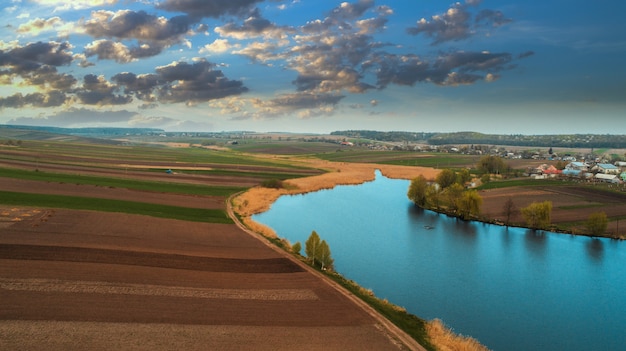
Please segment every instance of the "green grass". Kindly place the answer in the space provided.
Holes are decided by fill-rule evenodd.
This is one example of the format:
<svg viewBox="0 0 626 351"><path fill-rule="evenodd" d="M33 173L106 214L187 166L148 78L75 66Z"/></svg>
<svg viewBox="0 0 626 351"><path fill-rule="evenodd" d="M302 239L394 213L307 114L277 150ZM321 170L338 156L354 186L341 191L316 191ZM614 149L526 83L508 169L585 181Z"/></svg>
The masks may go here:
<svg viewBox="0 0 626 351"><path fill-rule="evenodd" d="M106 199L98 199L83 197L25 193L0 191L0 204L15 206L27 206L43 208L63 208L81 210L87 210L145 215L155 217L183 220L187 221L230 224L233 223L229 216L223 210L213 209L202 209L181 207L137 202Z"/></svg>
<svg viewBox="0 0 626 351"><path fill-rule="evenodd" d="M339 274L331 273L320 271L358 297L381 314L390 321L408 334L421 345L428 350L437 350L434 346L430 344L425 328L426 322L422 319L405 311L405 310L398 307L369 293L355 282L346 279Z"/></svg>
<svg viewBox="0 0 626 351"><path fill-rule="evenodd" d="M105 187L122 188L147 191L173 193L196 195L219 196L228 196L247 188L228 186L224 187L212 186L205 186L186 184L169 183L165 180L170 176L164 173L164 182L153 182L128 179L88 176L69 174L41 172L12 169L0 168L0 177L14 178L28 180L52 182L101 186Z"/></svg>

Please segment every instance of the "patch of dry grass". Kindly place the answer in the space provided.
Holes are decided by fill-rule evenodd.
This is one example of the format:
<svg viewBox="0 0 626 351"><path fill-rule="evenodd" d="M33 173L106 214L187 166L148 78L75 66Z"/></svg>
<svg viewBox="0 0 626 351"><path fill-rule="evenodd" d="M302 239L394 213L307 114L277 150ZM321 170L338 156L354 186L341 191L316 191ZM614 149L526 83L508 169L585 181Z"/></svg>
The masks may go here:
<svg viewBox="0 0 626 351"><path fill-rule="evenodd" d="M324 189L330 189L338 185L360 184L364 182L375 180L375 170L379 169L385 177L400 179L413 179L421 174L428 179L434 179L439 171L433 168L359 163L338 163L320 160L298 159L293 162L306 163L308 166L327 170L329 172L316 176L288 180L284 182L285 188L281 189L275 189L259 187L255 187L236 197L233 201L235 211L243 218L243 222L251 229L256 231L258 225L249 218L251 215L267 211L273 202L282 195L307 193ZM269 233L271 237L277 236L271 229L261 226L258 232L262 234Z"/></svg>
<svg viewBox="0 0 626 351"><path fill-rule="evenodd" d="M439 351L488 351L490 350L475 339L471 337L456 334L451 330L439 319L435 319L426 324L426 330L431 343L436 346Z"/></svg>

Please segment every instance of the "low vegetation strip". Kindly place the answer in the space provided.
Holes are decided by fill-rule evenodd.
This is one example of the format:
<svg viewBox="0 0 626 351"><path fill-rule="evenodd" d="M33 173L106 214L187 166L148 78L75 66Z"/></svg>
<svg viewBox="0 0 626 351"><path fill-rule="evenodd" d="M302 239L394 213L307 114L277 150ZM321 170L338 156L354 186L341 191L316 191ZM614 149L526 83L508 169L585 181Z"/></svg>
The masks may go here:
<svg viewBox="0 0 626 351"><path fill-rule="evenodd" d="M30 180L90 185L148 191L172 193L196 195L217 196L222 196L226 197L230 195L245 189L241 187L227 186L223 187L215 186L204 186L163 182L142 181L129 179L89 176L57 173L39 172L29 171L14 169L0 168L0 177L15 178L25 180Z"/></svg>
<svg viewBox="0 0 626 351"><path fill-rule="evenodd" d="M0 191L0 204L15 206L25 206L51 208L61 208L134 214L165 218L198 222L219 223L230 224L234 222L232 220L223 209L202 209L172 206L138 202L107 199L97 199L84 197L25 193L18 192Z"/></svg>
<svg viewBox="0 0 626 351"><path fill-rule="evenodd" d="M0 256L4 259L48 261L77 262L82 262L165 268L211 272L248 273L257 273L274 274L303 272L302 268L286 258L245 259L233 258L206 257L185 255L105 249L34 245L0 244Z"/></svg>
<svg viewBox="0 0 626 351"><path fill-rule="evenodd" d="M0 278L0 289L13 291L80 293L88 293L122 295L156 296L163 297L214 299L249 300L290 301L319 300L318 296L313 291L306 289L235 289L201 288L123 283L117 283L94 281L74 281L51 279L16 279Z"/></svg>

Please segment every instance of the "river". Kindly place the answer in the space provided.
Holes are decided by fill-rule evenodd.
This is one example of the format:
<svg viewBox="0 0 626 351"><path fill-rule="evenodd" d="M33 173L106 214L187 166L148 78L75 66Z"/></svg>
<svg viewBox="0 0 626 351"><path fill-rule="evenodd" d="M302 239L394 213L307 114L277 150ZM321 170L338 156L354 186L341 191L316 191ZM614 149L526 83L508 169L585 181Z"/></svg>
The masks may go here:
<svg viewBox="0 0 626 351"><path fill-rule="evenodd" d="M408 312L428 320L439 318L457 333L474 337L494 351L541 350L626 350L626 242L504 227L474 222L467 222L415 207L406 197L409 181L385 178L377 170L375 181L299 195L281 196L267 212L253 216L254 220L273 228L279 236L303 245L313 229L329 244L335 263L335 270L363 287L371 289L379 297L406 308Z"/></svg>

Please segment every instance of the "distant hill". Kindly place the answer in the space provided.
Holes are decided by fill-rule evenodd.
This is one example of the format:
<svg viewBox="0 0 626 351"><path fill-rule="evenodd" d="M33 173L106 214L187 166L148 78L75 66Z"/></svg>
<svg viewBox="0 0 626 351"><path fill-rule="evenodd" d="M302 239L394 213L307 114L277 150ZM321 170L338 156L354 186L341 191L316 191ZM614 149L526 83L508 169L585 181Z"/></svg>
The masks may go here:
<svg viewBox="0 0 626 351"><path fill-rule="evenodd" d="M99 136L106 136L106 137L127 135L131 134L136 135L157 134L165 132L161 129L151 128L118 128L100 127L78 128L66 128L42 126L9 125L0 125L0 129L9 129L27 131L37 131L58 134L72 135L96 137Z"/></svg>
<svg viewBox="0 0 626 351"><path fill-rule="evenodd" d="M519 146L540 147L598 148L626 148L626 135L590 134L537 135L526 135L516 134L512 135L486 134L474 132L435 133L413 132L385 132L365 130L332 131L331 135L342 135L351 138L361 138L379 141L396 142L421 142L433 145L448 145L471 144Z"/></svg>

